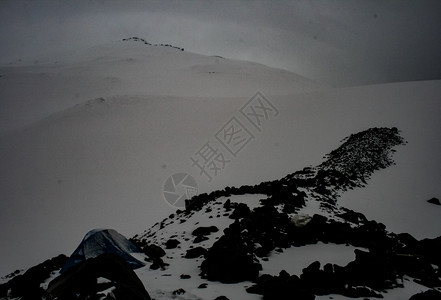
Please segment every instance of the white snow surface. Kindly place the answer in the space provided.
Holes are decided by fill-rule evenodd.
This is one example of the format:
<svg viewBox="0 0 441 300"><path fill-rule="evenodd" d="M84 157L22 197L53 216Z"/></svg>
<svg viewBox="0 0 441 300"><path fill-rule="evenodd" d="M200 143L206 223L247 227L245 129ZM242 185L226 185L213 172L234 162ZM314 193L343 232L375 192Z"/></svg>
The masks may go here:
<svg viewBox="0 0 441 300"><path fill-rule="evenodd" d="M428 199L441 196L441 81L411 82L339 89L332 89L313 82L295 74L253 63L199 55L167 48L146 46L132 42L116 42L35 65L14 64L0 67L0 183L0 269L3 274L31 266L60 253L71 253L91 228L114 228L127 237L142 232L175 211L163 198L162 190L165 180L174 173L187 172L198 181L199 192L207 192L228 186L238 186L281 178L304 167L318 165L324 155L339 146L339 141L351 134L375 126L397 127L408 144L397 147L394 157L396 165L375 173L365 188L348 191L338 200L339 204L365 214L367 218L382 222L393 232L408 232L418 238L441 236L441 207L426 203ZM171 264L170 269L151 271L147 267L136 270L153 299L169 299L172 291L182 287L187 291L184 299L212 299L214 295L224 295L232 299L257 299L257 295L246 294L242 284L223 285L209 282L207 289L195 289L203 281L198 275L197 263L180 258L180 264ZM208 140L220 147L214 136L233 116L239 119L255 137L236 157L228 156L231 161L210 183L189 160ZM262 92L280 113L265 121L259 131L243 118L239 109L257 92ZM200 244L213 243L230 219L203 214L187 223L187 227L172 225L156 236L153 242L162 243L170 236L191 230L195 226L215 225L221 230ZM343 251L333 259L343 262L351 261L353 252L351 248L315 245L302 261L331 258L330 252ZM168 257L178 257L189 244L182 244L180 250L166 252ZM400 292L390 291L386 299L404 299ZM410 282L405 285L413 291L424 288ZM182 280L175 277L183 273L191 275L191 279ZM312 202L304 211L310 215L315 210ZM275 261L288 254L274 254ZM240 198L233 201L256 201Z"/></svg>

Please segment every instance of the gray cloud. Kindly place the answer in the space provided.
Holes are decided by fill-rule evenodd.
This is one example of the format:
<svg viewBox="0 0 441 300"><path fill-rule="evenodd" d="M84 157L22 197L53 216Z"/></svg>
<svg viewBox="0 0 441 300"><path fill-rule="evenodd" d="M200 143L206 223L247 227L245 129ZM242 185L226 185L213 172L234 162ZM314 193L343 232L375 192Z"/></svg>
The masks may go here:
<svg viewBox="0 0 441 300"><path fill-rule="evenodd" d="M314 79L335 85L351 85L403 81L435 79L441 78L441 37L438 33L441 23L441 2L436 0L350 1L187 1L9 1L2 0L0 6L0 62L5 63L20 58L24 59L44 55L53 55L69 50L73 50L131 36L141 36L154 43L171 43L193 52L211 55L215 54L237 59L246 59L289 70Z"/></svg>

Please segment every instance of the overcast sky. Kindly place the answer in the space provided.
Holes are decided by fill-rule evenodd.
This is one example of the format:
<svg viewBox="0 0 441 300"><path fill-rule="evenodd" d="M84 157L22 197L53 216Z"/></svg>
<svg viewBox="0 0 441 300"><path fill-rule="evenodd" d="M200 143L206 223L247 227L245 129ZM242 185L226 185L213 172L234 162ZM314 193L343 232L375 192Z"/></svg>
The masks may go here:
<svg viewBox="0 0 441 300"><path fill-rule="evenodd" d="M441 78L441 1L418 0L374 1L361 0L291 1L92 1L18 1L0 0L0 63L4 64L17 59L28 59L42 55L56 55L65 51L78 49L133 36L139 36L153 43L170 43L192 52L255 61L271 66L286 69L316 80L338 86L344 86L386 82L437 79Z"/></svg>

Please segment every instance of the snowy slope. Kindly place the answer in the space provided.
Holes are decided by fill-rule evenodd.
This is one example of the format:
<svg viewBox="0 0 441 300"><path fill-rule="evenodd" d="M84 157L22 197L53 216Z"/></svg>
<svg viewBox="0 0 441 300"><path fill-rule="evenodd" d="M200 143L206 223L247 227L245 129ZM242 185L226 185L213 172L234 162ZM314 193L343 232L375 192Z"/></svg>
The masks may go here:
<svg viewBox="0 0 441 300"><path fill-rule="evenodd" d="M143 233L135 236L135 240L141 245L155 244L167 249L164 258L165 266L159 270L147 266L136 271L154 299L168 299L178 297L182 299L214 299L220 296L225 296L229 299L262 299L257 295L244 291L255 283L247 280L227 284L212 279L204 266L213 254L213 250L218 242L223 252L231 250L225 236L240 234L244 247L253 249L255 262L262 265L259 275L266 274L277 275L283 270L291 274L304 276L306 267L318 260L322 265L331 263L345 266L355 259L354 249L374 251L370 248L380 246L377 242L363 239L359 247L355 247L350 239L333 243L328 243L333 233L328 231L324 236L325 244L313 240L309 241L309 234L313 235L313 230L308 229L304 246L302 235L298 233L294 234L294 240L301 245L287 247L277 243L284 240L284 236L290 236L289 231L285 232L284 222L266 218L271 216L270 208L264 208L264 204L274 200L268 207L276 207L280 214L271 215L280 219L286 211L286 203L293 207L289 215L294 219L305 218L303 222L295 227L303 227L314 220L311 216L318 213L333 222L340 223L342 227L335 232L338 241L345 231L344 226L348 226L356 230L362 224L373 224L366 220L361 222L360 216L348 218L344 216L347 212L339 203L339 195L348 187L344 181L337 184L332 183L327 186L328 190L338 191L335 199L332 192L328 201L326 194L315 189L316 181L308 183L307 179L317 177L317 168L304 170L293 177L289 175L282 181L289 191L298 190L304 192L304 198L297 195L292 199L286 201L285 196L271 200L266 195L256 194L261 190L256 185L248 190L254 194L246 194L245 190L232 191L232 196L218 196L208 195L197 199L195 204L188 206L185 213L181 211L170 216ZM407 299L418 292L428 290L426 286L416 282L406 275L399 282L399 286L392 289L383 290L380 294L387 299ZM357 142L355 150L347 149L354 155L358 146L362 155L356 159L363 159L376 143L366 147ZM263 249L262 243L256 243L256 238L265 241L271 240L275 243L269 246L272 250L267 254L261 255L259 249ZM283 240L262 233L271 229L273 225L281 225L274 232L281 236ZM271 225L263 225L256 223L246 223L265 212L270 214L263 219L253 219ZM340 295L326 294L316 299L346 299ZM341 165L350 167L363 165L357 161L353 163L343 160ZM370 176L369 170L360 181L354 180L357 186L359 182L363 186ZM237 204L247 206L252 210L251 214L239 208ZM297 208L297 199L304 199L306 204ZM225 264L230 264L227 253L217 259L225 259ZM394 152L384 148L387 157ZM359 233L363 234L373 229L362 229ZM230 270L235 266L231 265L219 272ZM387 136L383 141L395 144ZM240 226L238 233L233 233L235 226ZM255 233L249 232L254 227L259 228ZM380 163L381 168L387 167L388 163ZM328 164L321 164L319 168L327 168ZM292 178L306 179L306 181L296 181ZM205 202L204 206L199 205L199 199ZM366 159L367 166L373 161ZM250 241L255 245L245 246ZM379 158L374 158L374 162L380 162ZM196 255L189 254L198 249ZM355 185L349 184L350 191ZM205 233L200 236L201 228ZM234 272L241 271L239 266ZM379 157L375 151L374 157Z"/></svg>
<svg viewBox="0 0 441 300"><path fill-rule="evenodd" d="M101 97L135 95L144 96L148 95L182 97L248 97L258 90L271 94L301 93L325 88L321 85L296 74L251 62L236 61L214 56L204 56L165 47L156 47L133 41L118 41L91 48L83 52L74 52L58 58L43 57L33 62L12 63L1 67L0 88L2 100L0 104L0 133L21 127L85 101Z"/></svg>
<svg viewBox="0 0 441 300"><path fill-rule="evenodd" d="M101 227L111 227L128 236L141 232L175 211L163 199L162 190L165 179L177 172L189 172L197 181L201 192L280 178L303 167L320 163L324 154L338 145L338 141L352 133L376 126L397 126L408 144L400 147L395 157L396 165L375 174L367 188L354 190L343 195L341 203L386 224L391 231L408 232L419 238L441 236L441 210L426 203L432 197L440 197L441 161L438 154L441 150L440 122L441 86L440 81L404 83L330 90L294 74L252 63L202 56L171 49L119 42L42 64L1 66L0 83L1 114L0 161L0 218L2 223L0 237L2 241L0 268L5 273L32 265L61 252L70 253L89 229ZM246 123L239 110L258 91L262 92L280 113L266 122L260 131L248 123L247 127L255 137L212 182L208 182L191 163L190 158L208 141L214 141L214 135L234 116Z"/></svg>

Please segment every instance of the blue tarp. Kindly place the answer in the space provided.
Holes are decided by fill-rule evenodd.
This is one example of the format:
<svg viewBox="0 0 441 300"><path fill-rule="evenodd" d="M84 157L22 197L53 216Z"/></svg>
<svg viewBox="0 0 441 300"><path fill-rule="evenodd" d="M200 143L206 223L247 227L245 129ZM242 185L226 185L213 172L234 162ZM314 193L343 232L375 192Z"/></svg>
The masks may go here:
<svg viewBox="0 0 441 300"><path fill-rule="evenodd" d="M61 270L60 273L64 272L71 267L90 258L94 258L102 254L116 254L123 258L134 269L144 266L142 262L132 256L131 253L140 253L139 249L122 235L112 229L96 229L87 233L82 241L75 251L72 254Z"/></svg>

